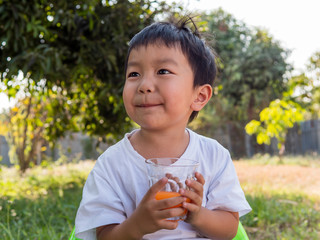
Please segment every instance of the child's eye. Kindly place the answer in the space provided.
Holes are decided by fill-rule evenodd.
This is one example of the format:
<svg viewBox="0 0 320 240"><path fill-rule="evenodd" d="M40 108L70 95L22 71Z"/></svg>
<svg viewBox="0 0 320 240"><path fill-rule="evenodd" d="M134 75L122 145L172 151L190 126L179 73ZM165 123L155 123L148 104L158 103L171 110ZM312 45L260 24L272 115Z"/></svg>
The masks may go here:
<svg viewBox="0 0 320 240"><path fill-rule="evenodd" d="M131 77L138 77L139 75L140 74L136 72L132 72L128 74L128 78Z"/></svg>
<svg viewBox="0 0 320 240"><path fill-rule="evenodd" d="M168 70L164 69L160 69L158 72L158 74L169 74L172 73Z"/></svg>

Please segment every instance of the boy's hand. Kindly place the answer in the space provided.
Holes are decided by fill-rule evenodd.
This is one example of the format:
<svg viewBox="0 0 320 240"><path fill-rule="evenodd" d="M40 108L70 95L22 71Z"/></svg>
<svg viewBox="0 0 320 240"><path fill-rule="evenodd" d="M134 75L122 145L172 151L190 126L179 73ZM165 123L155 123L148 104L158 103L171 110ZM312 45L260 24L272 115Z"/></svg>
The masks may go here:
<svg viewBox="0 0 320 240"><path fill-rule="evenodd" d="M149 233L152 233L161 229L166 229L173 230L178 226L178 222L166 220L168 218L179 216L181 216L185 210L182 208L169 208L181 204L185 201L185 197L177 197L166 199L160 200L156 200L155 196L165 185L168 181L168 178L163 178L153 185L147 192L137 208L130 218L133 225L136 229L137 236L141 235L142 236Z"/></svg>
<svg viewBox="0 0 320 240"><path fill-rule="evenodd" d="M191 190L180 189L180 193L183 197L187 197L192 201L189 203L184 201L182 207L188 210L187 217L185 221L191 224L196 221L196 219L202 207L203 191L203 186L205 182L204 177L199 172L195 172L195 177L197 178L196 182L195 180L186 180L186 184Z"/></svg>

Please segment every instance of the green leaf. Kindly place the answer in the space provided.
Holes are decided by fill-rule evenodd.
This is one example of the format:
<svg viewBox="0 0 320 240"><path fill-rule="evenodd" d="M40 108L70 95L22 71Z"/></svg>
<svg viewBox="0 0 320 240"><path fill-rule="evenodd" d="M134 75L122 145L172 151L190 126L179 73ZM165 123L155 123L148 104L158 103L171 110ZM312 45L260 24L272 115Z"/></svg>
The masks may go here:
<svg viewBox="0 0 320 240"><path fill-rule="evenodd" d="M246 132L250 135L257 133L258 133L258 130L261 124L259 121L253 120L249 122L245 127Z"/></svg>

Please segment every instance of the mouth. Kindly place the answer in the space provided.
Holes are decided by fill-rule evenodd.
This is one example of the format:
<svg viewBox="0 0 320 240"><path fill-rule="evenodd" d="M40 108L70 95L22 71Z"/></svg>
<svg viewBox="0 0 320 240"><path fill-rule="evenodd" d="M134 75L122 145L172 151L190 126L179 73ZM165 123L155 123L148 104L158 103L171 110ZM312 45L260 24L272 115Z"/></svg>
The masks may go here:
<svg viewBox="0 0 320 240"><path fill-rule="evenodd" d="M139 104L137 105L136 106L136 107L143 108L150 108L160 106L163 104Z"/></svg>

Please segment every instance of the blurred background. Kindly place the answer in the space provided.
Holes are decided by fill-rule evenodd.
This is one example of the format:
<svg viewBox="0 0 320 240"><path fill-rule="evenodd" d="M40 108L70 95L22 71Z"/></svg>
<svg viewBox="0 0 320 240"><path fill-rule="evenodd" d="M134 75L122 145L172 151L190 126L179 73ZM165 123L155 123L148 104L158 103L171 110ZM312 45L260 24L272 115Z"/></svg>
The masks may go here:
<svg viewBox="0 0 320 240"><path fill-rule="evenodd" d="M73 227L76 210L81 199L81 188L97 157L111 145L122 138L123 134L137 127L126 115L122 102L122 90L125 78L124 66L129 40L141 29L153 22L190 13L195 16L194 20L207 42L216 52L219 71L214 87L214 95L210 102L188 127L199 133L216 139L230 151L242 186L254 211L241 219L251 239L320 239L320 84L320 33L318 29L320 3L315 0L300 1L206 0L172 1L148 0L90 0L74 1L0 0L0 204L0 239L67 239Z"/></svg>

